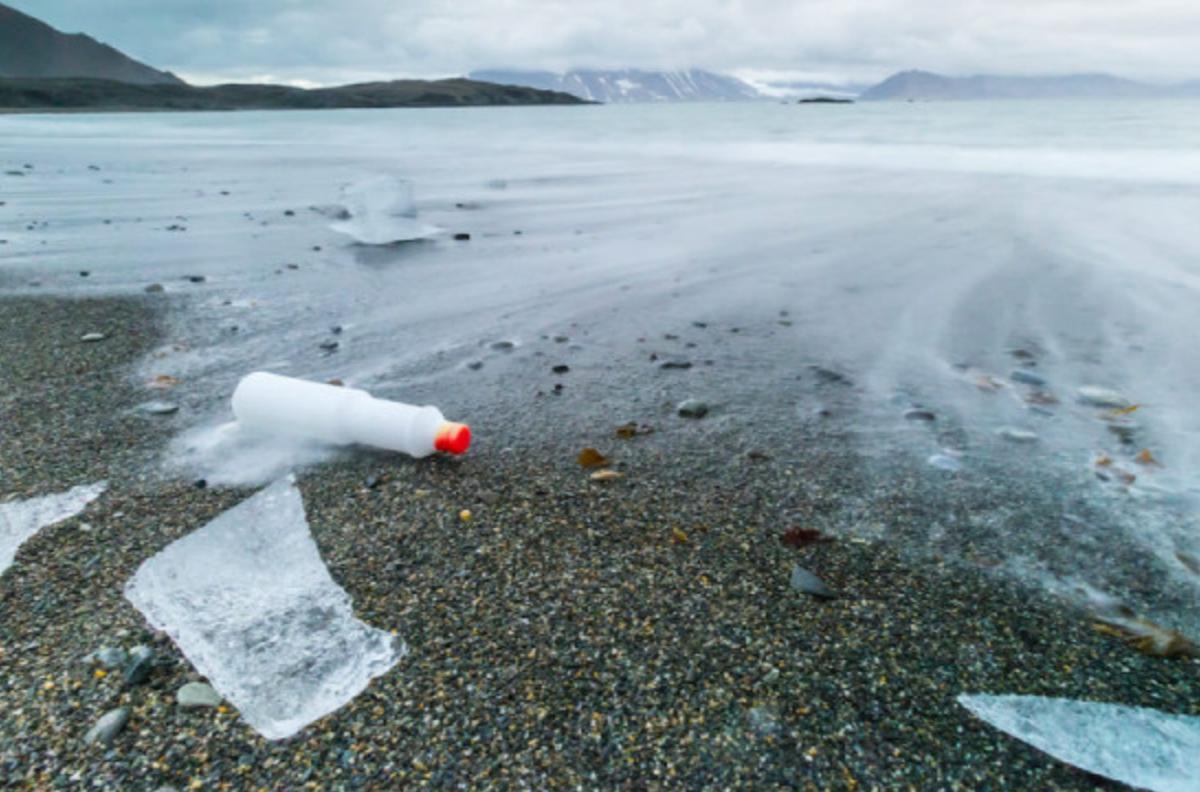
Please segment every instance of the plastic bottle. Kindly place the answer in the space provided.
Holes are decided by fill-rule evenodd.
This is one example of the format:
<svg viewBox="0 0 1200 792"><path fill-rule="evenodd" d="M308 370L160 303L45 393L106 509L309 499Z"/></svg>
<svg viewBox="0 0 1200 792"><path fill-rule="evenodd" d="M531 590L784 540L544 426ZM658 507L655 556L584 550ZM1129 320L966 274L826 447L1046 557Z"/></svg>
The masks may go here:
<svg viewBox="0 0 1200 792"><path fill-rule="evenodd" d="M334 444L359 444L405 453L418 458L440 451L463 454L470 444L470 428L465 424L448 422L435 406L422 407L375 398L363 390L313 382L264 372L254 372L240 380L232 398L233 411L239 423L250 430L316 440Z"/></svg>

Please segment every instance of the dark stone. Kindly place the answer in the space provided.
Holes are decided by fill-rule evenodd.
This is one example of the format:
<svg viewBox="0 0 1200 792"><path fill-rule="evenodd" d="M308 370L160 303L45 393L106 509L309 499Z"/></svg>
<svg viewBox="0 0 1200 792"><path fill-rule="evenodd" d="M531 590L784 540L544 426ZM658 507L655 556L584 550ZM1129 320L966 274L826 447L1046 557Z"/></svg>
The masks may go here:
<svg viewBox="0 0 1200 792"><path fill-rule="evenodd" d="M681 360L674 360L661 363L659 368L669 370L683 370L690 369L692 365L691 361Z"/></svg>
<svg viewBox="0 0 1200 792"><path fill-rule="evenodd" d="M470 233L460 232L459 233L455 233L453 237L455 241L469 241L471 238Z"/></svg>
<svg viewBox="0 0 1200 792"><path fill-rule="evenodd" d="M161 293L165 291L164 285L157 283L147 285L144 290L147 293Z"/></svg>
<svg viewBox="0 0 1200 792"><path fill-rule="evenodd" d="M123 677L126 685L131 686L142 684L149 676L153 666L154 655L152 650L145 646L137 646L130 652L130 660L124 671Z"/></svg>
<svg viewBox="0 0 1200 792"><path fill-rule="evenodd" d="M569 366L565 364L560 364L552 367L552 372L556 374L564 374L569 372L570 370Z"/></svg>
<svg viewBox="0 0 1200 792"><path fill-rule="evenodd" d="M920 408L908 409L904 414L904 418L913 421L924 421L931 422L936 420L936 414L929 410Z"/></svg>

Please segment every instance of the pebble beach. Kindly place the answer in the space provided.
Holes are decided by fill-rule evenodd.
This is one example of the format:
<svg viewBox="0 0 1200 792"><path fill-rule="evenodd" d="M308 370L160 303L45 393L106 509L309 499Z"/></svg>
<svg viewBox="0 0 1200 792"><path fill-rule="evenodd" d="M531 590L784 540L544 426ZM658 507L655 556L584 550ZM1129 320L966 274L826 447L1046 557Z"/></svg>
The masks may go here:
<svg viewBox="0 0 1200 792"><path fill-rule="evenodd" d="M152 630L121 593L140 563L254 493L165 474L154 464L174 434L177 415L147 415L135 408L154 396L138 382L137 363L168 337L174 296L117 298L8 297L0 301L0 500L33 497L104 479L108 489L78 516L43 529L23 544L0 580L0 786L31 789L413 789L417 788L610 789L1123 789L1063 764L977 721L954 700L961 693L1021 693L1112 702L1200 716L1200 659L1149 657L1095 628L1088 614L989 568L909 546L930 518L915 487L877 494L871 519L887 530L857 532L840 506L871 488L844 420L805 419L774 436L721 414L722 393L705 393L715 411L680 416L676 400L629 374L624 392L579 394L577 365L521 400L521 410L475 418L476 444L466 457L417 459L354 450L297 475L313 537L334 579L351 597L357 618L402 637L409 654L350 703L285 740L267 742L200 686L204 681L165 634ZM597 481L577 460L582 448L597 448L616 475ZM962 516L994 507L974 489L948 494ZM834 596L821 598L792 586L796 566L819 578ZM829 389L828 376L794 384L814 394ZM109 669L94 654L105 648L124 653ZM100 719L112 713L107 734L86 740ZM654 431L616 432L629 419ZM548 371L553 356L530 363Z"/></svg>

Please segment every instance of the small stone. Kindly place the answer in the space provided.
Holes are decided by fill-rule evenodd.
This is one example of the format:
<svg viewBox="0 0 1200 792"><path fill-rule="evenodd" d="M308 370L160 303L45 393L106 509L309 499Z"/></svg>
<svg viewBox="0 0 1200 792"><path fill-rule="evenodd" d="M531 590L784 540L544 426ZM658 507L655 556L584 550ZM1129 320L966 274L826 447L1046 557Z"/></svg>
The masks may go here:
<svg viewBox="0 0 1200 792"><path fill-rule="evenodd" d="M1131 401L1117 391L1099 386L1083 386L1078 389L1077 394L1081 402L1094 406L1119 409L1131 406Z"/></svg>
<svg viewBox="0 0 1200 792"><path fill-rule="evenodd" d="M552 367L552 372L556 374L564 374L569 372L570 370L569 366L565 364L560 364Z"/></svg>
<svg viewBox="0 0 1200 792"><path fill-rule="evenodd" d="M154 655L151 649L143 645L139 645L130 652L129 660L124 672L124 680L126 685L131 686L139 685L148 678L153 665Z"/></svg>
<svg viewBox="0 0 1200 792"><path fill-rule="evenodd" d="M666 361L660 364L660 369L671 370L686 370L691 368L693 364L689 361L683 360L673 360L669 361Z"/></svg>
<svg viewBox="0 0 1200 792"><path fill-rule="evenodd" d="M200 478L202 479L197 479L194 483L195 488L200 489L207 489L208 484L206 479Z"/></svg>
<svg viewBox="0 0 1200 792"><path fill-rule="evenodd" d="M376 475L371 475L366 478L363 485L368 489L374 489L378 487L381 482L381 478Z"/></svg>
<svg viewBox="0 0 1200 792"><path fill-rule="evenodd" d="M149 401L138 405L137 409L141 412L150 415L169 415L178 412L179 406L173 403L164 401Z"/></svg>
<svg viewBox="0 0 1200 792"><path fill-rule="evenodd" d="M223 698L210 684L199 682L187 682L176 693L177 704L182 708L214 708L222 704Z"/></svg>
<svg viewBox="0 0 1200 792"><path fill-rule="evenodd" d="M83 270L79 272L79 276L85 278L90 276L90 271L86 270Z"/></svg>
<svg viewBox="0 0 1200 792"><path fill-rule="evenodd" d="M95 663L108 670L113 670L123 667L128 663L129 657L127 653L122 649L118 647L107 646L99 649L88 656L88 660Z"/></svg>
<svg viewBox="0 0 1200 792"><path fill-rule="evenodd" d="M904 419L912 421L922 421L929 422L936 421L936 415L931 410L919 408L908 409L904 414Z"/></svg>
<svg viewBox="0 0 1200 792"><path fill-rule="evenodd" d="M284 216L286 216L290 217L295 216L295 211L290 209L286 209L288 210L284 210Z"/></svg>
<svg viewBox="0 0 1200 792"><path fill-rule="evenodd" d="M147 293L161 293L165 291L165 289L163 285L159 283L154 283L145 287L144 291Z"/></svg>
<svg viewBox="0 0 1200 792"><path fill-rule="evenodd" d="M1040 437L1034 432L1014 427L1002 427L996 430L997 436L1008 441L1018 443L1029 443L1036 442Z"/></svg>
<svg viewBox="0 0 1200 792"><path fill-rule="evenodd" d="M130 710L124 706L109 711L100 718L88 731L83 740L88 744L98 743L105 746L109 745L120 731L125 727L130 715Z"/></svg>
<svg viewBox="0 0 1200 792"><path fill-rule="evenodd" d="M80 340L83 342L98 342L103 340L107 337L105 334L97 332L93 332L82 335Z"/></svg>
<svg viewBox="0 0 1200 792"><path fill-rule="evenodd" d="M494 350L507 352L512 351L515 347L515 343L511 341L503 340L491 342L490 348Z"/></svg>
<svg viewBox="0 0 1200 792"><path fill-rule="evenodd" d="M206 276L202 275L190 275L185 277L185 279L192 283L198 284L206 282Z"/></svg>
<svg viewBox="0 0 1200 792"><path fill-rule="evenodd" d="M831 589L817 576L797 564L793 568L790 579L790 584L793 590L811 595L821 599L831 599L836 597L836 593Z"/></svg>
<svg viewBox="0 0 1200 792"><path fill-rule="evenodd" d="M556 343L566 343L569 341L569 337L562 335L554 336L553 341Z"/></svg>
<svg viewBox="0 0 1200 792"><path fill-rule="evenodd" d="M679 416L687 418L700 419L707 415L709 411L709 405L705 402L698 399L690 398L679 404L677 411Z"/></svg>
<svg viewBox="0 0 1200 792"><path fill-rule="evenodd" d="M320 349L328 353L335 352L340 346L339 342L331 340L323 341L319 346Z"/></svg>
<svg viewBox="0 0 1200 792"><path fill-rule="evenodd" d="M455 241L469 241L471 238L470 233L460 232L459 233L455 233L453 237Z"/></svg>
<svg viewBox="0 0 1200 792"><path fill-rule="evenodd" d="M480 370L484 365L482 361L476 360L468 363L467 368L471 370Z"/></svg>
<svg viewBox="0 0 1200 792"><path fill-rule="evenodd" d="M285 263L285 267L290 270L299 270L299 265L295 263Z"/></svg>
<svg viewBox="0 0 1200 792"><path fill-rule="evenodd" d="M1035 386L1042 386L1046 384L1046 380L1037 374L1024 368L1018 368L1010 372L1009 376L1012 381Z"/></svg>
<svg viewBox="0 0 1200 792"><path fill-rule="evenodd" d="M334 335L340 335L344 330L343 326L339 325L335 325L330 327L330 332Z"/></svg>

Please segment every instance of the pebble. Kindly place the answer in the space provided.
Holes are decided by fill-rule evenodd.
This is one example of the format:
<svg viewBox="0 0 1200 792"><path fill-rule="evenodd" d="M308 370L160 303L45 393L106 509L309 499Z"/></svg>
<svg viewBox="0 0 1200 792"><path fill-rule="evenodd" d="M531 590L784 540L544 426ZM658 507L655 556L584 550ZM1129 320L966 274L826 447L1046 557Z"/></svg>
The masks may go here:
<svg viewBox="0 0 1200 792"><path fill-rule="evenodd" d="M188 275L185 279L192 283L204 283L206 280L206 276L202 275Z"/></svg>
<svg viewBox="0 0 1200 792"><path fill-rule="evenodd" d="M130 659L123 674L126 685L132 686L140 684L148 678L153 664L153 652L150 648L140 644L130 652Z"/></svg>
<svg viewBox="0 0 1200 792"><path fill-rule="evenodd" d="M962 468L962 464L957 458L943 454L934 454L927 459L927 463L932 466L939 469L951 472L959 472Z"/></svg>
<svg viewBox="0 0 1200 792"><path fill-rule="evenodd" d="M706 402L693 398L689 398L678 405L678 415L682 417L698 419L703 418L709 411L709 406Z"/></svg>
<svg viewBox="0 0 1200 792"><path fill-rule="evenodd" d="M511 351L516 347L513 341L501 340L490 343L490 348L497 351Z"/></svg>
<svg viewBox="0 0 1200 792"><path fill-rule="evenodd" d="M137 409L141 412L150 415L169 415L178 412L179 406L173 403L165 401L149 401L138 405Z"/></svg>
<svg viewBox="0 0 1200 792"><path fill-rule="evenodd" d="M1011 371L1009 377L1012 381L1035 386L1043 386L1047 383L1044 378L1033 372L1023 368L1019 368Z"/></svg>
<svg viewBox="0 0 1200 792"><path fill-rule="evenodd" d="M103 340L107 337L105 334L97 332L93 332L82 335L80 340L83 342L98 342Z"/></svg>
<svg viewBox="0 0 1200 792"><path fill-rule="evenodd" d="M118 647L107 646L99 649L88 656L87 660L98 664L102 667L108 670L113 670L124 666L128 663L129 657L127 653L122 649Z"/></svg>
<svg viewBox="0 0 1200 792"><path fill-rule="evenodd" d="M462 232L454 234L453 238L457 241L468 241L472 238L469 233Z"/></svg>
<svg viewBox="0 0 1200 792"><path fill-rule="evenodd" d="M147 293L161 293L165 291L165 289L163 285L159 283L152 283L154 284L147 285L144 290Z"/></svg>
<svg viewBox="0 0 1200 792"><path fill-rule="evenodd" d="M1110 408L1124 408L1130 406L1131 401L1117 391L1100 386L1083 386L1078 389L1077 394L1081 402L1094 406Z"/></svg>
<svg viewBox="0 0 1200 792"><path fill-rule="evenodd" d="M552 367L552 372L556 374L564 374L569 372L570 370L569 366L565 364L560 364Z"/></svg>
<svg viewBox="0 0 1200 792"><path fill-rule="evenodd" d="M79 273L80 277L84 277L85 278L90 276L90 271L85 270L81 270Z"/></svg>
<svg viewBox="0 0 1200 792"><path fill-rule="evenodd" d="M1039 438L1038 434L1032 431L1022 429L1014 427L1002 427L996 430L996 434L1003 439L1017 443L1029 443L1036 442Z"/></svg>
<svg viewBox="0 0 1200 792"><path fill-rule="evenodd" d="M669 361L666 361L660 364L660 369L673 370L683 370L690 369L692 365L691 361L681 360L673 360Z"/></svg>
<svg viewBox="0 0 1200 792"><path fill-rule="evenodd" d="M904 418L913 421L924 421L931 422L936 420L936 415L930 410L919 408L908 409L904 414Z"/></svg>
<svg viewBox="0 0 1200 792"><path fill-rule="evenodd" d="M482 361L476 360L468 363L467 368L471 370L480 370L484 365Z"/></svg>
<svg viewBox="0 0 1200 792"><path fill-rule="evenodd" d="M223 698L210 684L199 682L187 682L176 693L177 704L182 708L214 708L222 704Z"/></svg>
<svg viewBox="0 0 1200 792"><path fill-rule="evenodd" d="M99 743L106 746L110 744L119 732L125 727L130 715L130 709L121 706L106 713L89 729L84 738L85 742L89 744Z"/></svg>
<svg viewBox="0 0 1200 792"><path fill-rule="evenodd" d="M823 599L833 599L837 594L825 584L822 580L812 573L797 564L791 571L790 584L794 590Z"/></svg>
<svg viewBox="0 0 1200 792"><path fill-rule="evenodd" d="M340 345L337 341L328 340L323 342L318 347L324 351L332 353L338 349Z"/></svg>

